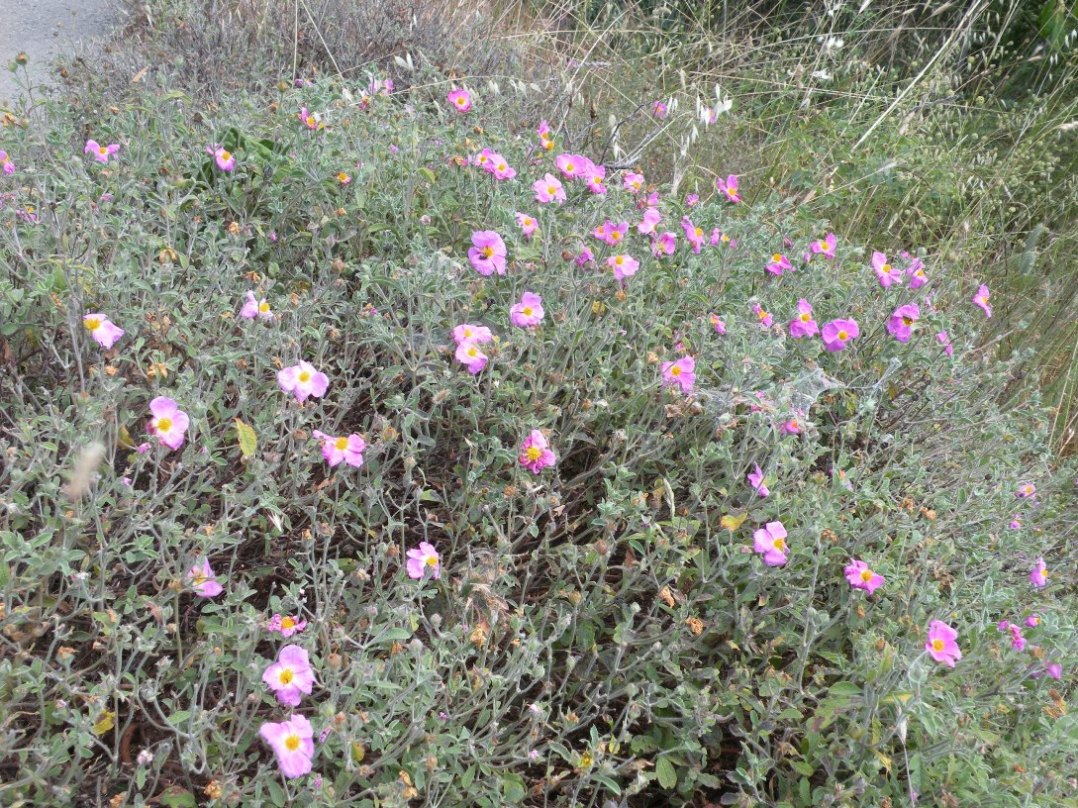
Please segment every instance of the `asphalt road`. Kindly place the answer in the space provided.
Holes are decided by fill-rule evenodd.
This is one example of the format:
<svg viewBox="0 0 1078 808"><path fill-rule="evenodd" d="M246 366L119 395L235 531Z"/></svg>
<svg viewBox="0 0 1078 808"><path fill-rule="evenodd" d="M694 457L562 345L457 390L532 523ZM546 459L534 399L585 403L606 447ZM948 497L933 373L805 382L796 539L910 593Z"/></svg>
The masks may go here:
<svg viewBox="0 0 1078 808"><path fill-rule="evenodd" d="M20 94L20 87L15 76L6 69L19 52L25 52L30 58L29 69L34 82L49 81L55 75L50 61L59 54L75 54L91 39L108 32L116 17L113 0L0 0L0 105ZM20 69L19 78L23 77Z"/></svg>

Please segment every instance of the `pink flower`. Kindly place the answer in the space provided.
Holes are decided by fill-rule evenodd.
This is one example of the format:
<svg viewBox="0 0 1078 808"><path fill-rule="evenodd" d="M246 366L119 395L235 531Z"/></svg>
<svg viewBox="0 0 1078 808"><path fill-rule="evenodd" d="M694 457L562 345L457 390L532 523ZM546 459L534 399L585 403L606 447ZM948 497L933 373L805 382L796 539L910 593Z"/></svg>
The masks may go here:
<svg viewBox="0 0 1078 808"><path fill-rule="evenodd" d="M1037 614L1032 614L1027 616L1024 621L1026 626L1032 628L1039 626L1040 620L1040 616Z"/></svg>
<svg viewBox="0 0 1078 808"><path fill-rule="evenodd" d="M314 430L311 435L322 443L321 447L323 456L329 466L334 467L344 462L353 467L361 467L364 462L363 453L367 446L364 440L359 434L353 433L347 436L335 437L324 433L318 430Z"/></svg>
<svg viewBox="0 0 1078 808"><path fill-rule="evenodd" d="M314 672L310 665L307 651L298 645L289 644L280 649L276 662L270 665L263 673L262 680L275 694L278 701L283 704L294 707L299 705L303 695L310 695L315 681Z"/></svg>
<svg viewBox="0 0 1078 808"><path fill-rule="evenodd" d="M613 270L615 277L619 282L636 273L639 267L639 262L631 256L626 254L618 254L609 257L607 263Z"/></svg>
<svg viewBox="0 0 1078 808"><path fill-rule="evenodd" d="M800 419L796 416L792 416L784 421L780 427L780 431L786 435L800 435L803 431L803 427Z"/></svg>
<svg viewBox="0 0 1078 808"><path fill-rule="evenodd" d="M990 293L987 285L981 284L972 299L973 303L983 310L987 318L991 318L992 312L990 305L989 306Z"/></svg>
<svg viewBox="0 0 1078 808"><path fill-rule="evenodd" d="M223 586L218 582L207 557L201 557L187 573L187 582L198 596L209 598L215 597L223 592Z"/></svg>
<svg viewBox="0 0 1078 808"><path fill-rule="evenodd" d="M1021 627L1011 623L1008 627L1009 632L1011 636L1011 645L1013 650L1020 652L1024 650L1027 643L1027 641L1023 636Z"/></svg>
<svg viewBox="0 0 1078 808"><path fill-rule="evenodd" d="M641 234L647 235L655 232L655 228L661 220L661 214L657 208L653 207L648 207L642 216L641 222L637 226L637 231Z"/></svg>
<svg viewBox="0 0 1078 808"><path fill-rule="evenodd" d="M535 474L539 474L542 469L556 465L556 456L549 448L546 439L540 430L533 428L521 445L518 455L518 461L521 466Z"/></svg>
<svg viewBox="0 0 1078 808"><path fill-rule="evenodd" d="M472 235L472 246L468 251L468 257L473 268L483 276L489 276L496 272L499 276L506 274L506 264L507 250L504 242L498 233L494 231L475 231Z"/></svg>
<svg viewBox="0 0 1078 808"><path fill-rule="evenodd" d="M912 327L920 317L920 311L917 304L912 303L899 306L892 314L886 326L887 331L899 342L906 343L910 340L912 333Z"/></svg>
<svg viewBox="0 0 1078 808"><path fill-rule="evenodd" d="M768 497L770 492L765 483L765 476L758 464L754 464L754 470L747 475L747 481L757 495L762 498Z"/></svg>
<svg viewBox="0 0 1078 808"><path fill-rule="evenodd" d="M664 119L668 116L669 110L667 104L660 100L657 100L653 102L652 110L654 117L661 120Z"/></svg>
<svg viewBox="0 0 1078 808"><path fill-rule="evenodd" d="M1022 525L1019 514L1012 515L1012 519L1009 524L1009 528L1013 530L1021 529Z"/></svg>
<svg viewBox="0 0 1078 808"><path fill-rule="evenodd" d="M881 287L888 288L894 283L902 279L902 272L888 262L886 254L879 252L874 252L872 256L871 263Z"/></svg>
<svg viewBox="0 0 1078 808"><path fill-rule="evenodd" d="M555 165L567 179L572 179L583 176L586 167L589 161L579 155L564 153L558 155L555 159Z"/></svg>
<svg viewBox="0 0 1078 808"><path fill-rule="evenodd" d="M1036 499L1037 491L1035 484L1027 482L1020 485L1015 495L1017 498L1024 499Z"/></svg>
<svg viewBox="0 0 1078 808"><path fill-rule="evenodd" d="M3 173L7 175L12 175L15 171L15 166L6 151L0 149L0 167L2 167Z"/></svg>
<svg viewBox="0 0 1078 808"><path fill-rule="evenodd" d="M936 336L937 339L941 344L945 353L948 357L953 356L953 345L952 345L947 331L945 330L939 332Z"/></svg>
<svg viewBox="0 0 1078 808"><path fill-rule="evenodd" d="M589 263L594 261L594 254L588 247L584 247L575 259L576 265L582 267Z"/></svg>
<svg viewBox="0 0 1078 808"><path fill-rule="evenodd" d="M351 183L352 177L345 172L341 171L335 175L337 180L342 187L347 185Z"/></svg>
<svg viewBox="0 0 1078 808"><path fill-rule="evenodd" d="M738 193L738 176L734 175L728 175L724 181L721 177L716 179L716 187L719 192L725 195L728 200L735 204L741 202L741 198Z"/></svg>
<svg viewBox="0 0 1078 808"><path fill-rule="evenodd" d="M1062 666L1058 663L1047 663L1045 666L1045 673L1054 680L1060 680L1062 675Z"/></svg>
<svg viewBox="0 0 1078 808"><path fill-rule="evenodd" d="M850 563L844 569L845 576L851 587L864 590L870 595L885 583L884 578L870 569L865 561L851 559Z"/></svg>
<svg viewBox="0 0 1078 808"><path fill-rule="evenodd" d="M848 342L858 337L860 332L856 321L849 319L835 319L825 324L821 330L821 336L827 351L835 352L844 350Z"/></svg>
<svg viewBox="0 0 1078 808"><path fill-rule="evenodd" d="M829 233L824 239L815 241L810 244L810 250L812 254L822 254L825 258L833 259L837 256L835 252L837 241L836 237L834 233Z"/></svg>
<svg viewBox="0 0 1078 808"><path fill-rule="evenodd" d="M427 542L421 542L417 548L413 548L407 551L406 571L409 577L417 580L422 579L429 572L431 577L437 580L440 576L440 557L434 546Z"/></svg>
<svg viewBox="0 0 1078 808"><path fill-rule="evenodd" d="M540 296L534 293L525 291L522 295L520 302L510 308L510 320L513 325L523 328L530 328L538 326L544 318L544 311L542 307L542 300Z"/></svg>
<svg viewBox="0 0 1078 808"><path fill-rule="evenodd" d="M93 339L106 350L111 349L114 344L124 335L125 331L112 323L107 316L101 313L86 313L83 318L84 327L89 331Z"/></svg>
<svg viewBox="0 0 1078 808"><path fill-rule="evenodd" d="M675 361L669 361L662 364L661 368L663 384L667 386L678 385L682 392L686 394L691 393L695 382L695 359L691 356L684 356Z"/></svg>
<svg viewBox="0 0 1078 808"><path fill-rule="evenodd" d="M624 221L619 223L608 221L606 223L606 243L611 246L616 246L622 242L629 228L629 223Z"/></svg>
<svg viewBox="0 0 1078 808"><path fill-rule="evenodd" d="M542 148L547 151L553 150L554 146L553 135L548 123L544 118L540 123L536 131L539 137Z"/></svg>
<svg viewBox="0 0 1078 808"><path fill-rule="evenodd" d="M304 715L294 714L290 719L279 723L266 722L259 729L259 736L270 745L274 752L282 774L287 778L296 778L309 773L312 769L312 761L314 753L313 729L308 719Z"/></svg>
<svg viewBox="0 0 1078 808"><path fill-rule="evenodd" d="M813 318L813 310L808 301L802 298L798 301L797 308L798 313L796 317L789 321L788 327L791 338L798 339L812 337L819 333L819 329L817 324Z"/></svg>
<svg viewBox="0 0 1078 808"><path fill-rule="evenodd" d="M292 392L301 404L309 397L318 398L323 396L328 388L329 381L327 376L302 359L297 365L284 368L278 371L277 378L280 389L285 392Z"/></svg>
<svg viewBox="0 0 1078 808"><path fill-rule="evenodd" d="M699 197L697 193L691 193L686 195L685 204L688 207L692 207L699 203Z"/></svg>
<svg viewBox="0 0 1078 808"><path fill-rule="evenodd" d="M88 139L84 147L84 153L93 155L95 160L103 164L107 164L111 156L118 152L120 148L119 144L112 144L104 145L98 144L94 139Z"/></svg>
<svg viewBox="0 0 1078 808"><path fill-rule="evenodd" d="M906 268L906 272L910 279L909 286L909 290L915 290L927 284L928 280L924 270L924 263L919 259L914 259Z"/></svg>
<svg viewBox="0 0 1078 808"><path fill-rule="evenodd" d="M464 340L458 344L455 354L455 358L463 364L464 364L471 375L476 375L482 371L486 366L488 362L488 357L479 347L477 341L469 340Z"/></svg>
<svg viewBox="0 0 1078 808"><path fill-rule="evenodd" d="M776 276L781 276L786 271L792 271L793 267L786 255L780 253L776 253L771 256L770 261L766 264L765 269L770 273Z"/></svg>
<svg viewBox="0 0 1078 808"><path fill-rule="evenodd" d="M494 166L492 172L496 180L512 180L516 175L516 170L511 167L504 158L499 155L495 154L490 165Z"/></svg>
<svg viewBox="0 0 1078 808"><path fill-rule="evenodd" d="M223 147L216 144L206 147L206 152L213 155L218 168L227 173L231 173L236 167L236 156Z"/></svg>
<svg viewBox="0 0 1078 808"><path fill-rule="evenodd" d="M305 127L312 131L320 130L326 128L319 113L309 111L305 106L301 108L298 117Z"/></svg>
<svg viewBox="0 0 1078 808"><path fill-rule="evenodd" d="M709 318L710 322L717 334L722 335L726 335L726 325L719 315L712 313Z"/></svg>
<svg viewBox="0 0 1078 808"><path fill-rule="evenodd" d="M280 633L283 637L288 638L295 634L304 630L308 625L307 621L299 617L285 616L275 613L265 626L268 631Z"/></svg>
<svg viewBox="0 0 1078 808"><path fill-rule="evenodd" d="M681 223L685 236L692 246L692 250L694 254L700 254L705 240L704 230L694 224L690 218L686 216L682 218Z"/></svg>
<svg viewBox="0 0 1078 808"><path fill-rule="evenodd" d="M267 301L263 298L260 302L252 290L246 293L246 299L239 316L246 319L251 319L258 318L266 320L271 320L275 317Z"/></svg>
<svg viewBox="0 0 1078 808"><path fill-rule="evenodd" d="M189 419L186 413L179 409L177 403L171 398L160 396L155 398L150 402L149 407L153 416L148 425L148 430L152 435L156 436L161 443L173 450L177 450L182 447L185 439L185 433L189 425Z"/></svg>
<svg viewBox="0 0 1078 808"><path fill-rule="evenodd" d="M644 175L632 172L626 172L623 176L623 188L633 194L641 192L645 181Z"/></svg>
<svg viewBox="0 0 1078 808"><path fill-rule="evenodd" d="M963 656L957 644L957 631L942 621L934 620L930 623L925 649L934 660L951 668L955 668L955 663Z"/></svg>
<svg viewBox="0 0 1078 808"><path fill-rule="evenodd" d="M517 224L521 228L522 234L526 239L530 239L534 235L537 230L538 226L537 220L530 216L521 212L517 212L515 216Z"/></svg>
<svg viewBox="0 0 1078 808"><path fill-rule="evenodd" d="M459 113L463 114L469 112L472 107L472 100L469 92L466 89L460 88L450 90L447 96L447 100L452 107Z"/></svg>
<svg viewBox="0 0 1078 808"><path fill-rule="evenodd" d="M1039 557L1036 561L1029 575L1029 579L1032 585L1037 588L1045 587L1048 583L1048 572L1046 564L1043 557Z"/></svg>
<svg viewBox="0 0 1078 808"><path fill-rule="evenodd" d="M754 303L752 309L757 318L759 324L762 328L767 329L773 324L773 318L772 314L763 309L758 303Z"/></svg>
<svg viewBox="0 0 1078 808"><path fill-rule="evenodd" d="M676 248L676 235L672 232L667 231L660 234L654 238L651 244L652 253L656 258L660 258L664 255L672 255Z"/></svg>
<svg viewBox="0 0 1078 808"><path fill-rule="evenodd" d="M586 186L591 193L598 195L606 194L607 190L605 183L605 167L591 164L591 169L585 176L585 180Z"/></svg>
<svg viewBox="0 0 1078 808"><path fill-rule="evenodd" d="M787 563L789 550L786 540L788 534L781 521L767 522L765 527L754 531L754 551L763 556L764 563L769 566L782 566Z"/></svg>
<svg viewBox="0 0 1078 808"><path fill-rule="evenodd" d="M532 186L535 192L535 200L540 203L545 204L556 202L560 203L566 201L567 196L563 185L559 179L548 172L543 178L535 181Z"/></svg>
<svg viewBox="0 0 1078 808"><path fill-rule="evenodd" d="M466 342L471 342L479 344L484 344L492 341L493 337L492 333L489 328L483 326L465 323L457 326L452 330L452 337L458 346Z"/></svg>

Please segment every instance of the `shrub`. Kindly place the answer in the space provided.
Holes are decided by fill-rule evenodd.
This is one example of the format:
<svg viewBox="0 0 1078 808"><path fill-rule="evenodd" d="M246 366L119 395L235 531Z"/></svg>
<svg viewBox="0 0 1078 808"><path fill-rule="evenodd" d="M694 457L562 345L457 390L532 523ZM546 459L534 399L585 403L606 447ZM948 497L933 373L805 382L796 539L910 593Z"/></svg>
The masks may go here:
<svg viewBox="0 0 1078 808"><path fill-rule="evenodd" d="M980 281L929 263L929 287L879 286L870 253L902 249L883 230L868 248L839 239L835 259L800 257L830 229L785 197L743 183L740 205L710 193L694 205L652 180L664 229L678 233L673 256L653 258L650 240L630 228L616 249L591 235L601 224L640 221L638 201L610 170L602 196L566 179L567 202L539 206L530 185L555 167L565 133L553 130L554 150L504 124L491 90L476 91L474 112L457 116L439 93L371 94L369 84L321 81L283 94L272 111L232 98L196 117L183 94L146 92L103 118L76 106L3 134L19 170L6 183L0 235L4 423L0 535L4 547L0 757L5 801L50 804L218 804L509 805L691 804L862 805L922 799L947 804L1058 804L1073 792L1075 721L1065 710L1075 661L1073 558L1074 469L1052 469L1042 409L1002 410L994 400L1013 363L991 361L976 340L985 316L970 301ZM310 719L316 748L312 775L284 780L258 730L293 715ZM286 643L308 650L317 683L293 710L281 705L261 680ZM838 353L815 338L792 340L785 325L806 298L820 323L853 317L861 334ZM172 398L191 421L175 452L145 436L152 399ZM475 231L497 231L508 248L507 273L481 277L466 257ZM301 403L279 388L279 372L303 360L328 376L328 390ZM489 327L488 364L473 375L457 357L452 329L465 323ZM923 651L931 621L956 627L962 658L951 671ZM363 465L328 465L316 432L364 438ZM787 563L766 566L753 536L778 521L787 531ZM521 468L520 446L539 429L557 462L534 472ZM546 315L536 329L512 327L509 310L528 292L539 294ZM126 333L107 351L91 339L82 317L100 311ZM873 596L851 588L843 569L859 558L887 580ZM483 146L501 152L518 176L502 183L474 163ZM85 130L123 148L107 166L81 155ZM908 343L886 330L897 307L920 305ZM996 625L1037 616L1023 652ZM618 283L607 259L621 253L639 259L639 271ZM273 320L238 317L249 291L269 305ZM286 642L269 628L276 613L308 623ZM1046 588L1032 588L1028 573L1039 556L1053 573ZM764 269L772 253L787 253L794 268L776 277ZM527 240L515 223L518 211L538 219L539 232ZM204 561L224 590L199 596ZM221 171L206 146L235 154L235 170ZM409 551L438 576L410 577ZM935 335L948 331L953 358Z"/></svg>

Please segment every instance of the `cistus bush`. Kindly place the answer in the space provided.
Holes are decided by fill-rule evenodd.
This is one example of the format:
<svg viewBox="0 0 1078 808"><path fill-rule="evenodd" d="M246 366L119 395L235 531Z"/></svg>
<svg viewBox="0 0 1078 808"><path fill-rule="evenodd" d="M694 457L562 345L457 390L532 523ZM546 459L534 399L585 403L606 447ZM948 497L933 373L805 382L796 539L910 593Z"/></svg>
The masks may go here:
<svg viewBox="0 0 1078 808"><path fill-rule="evenodd" d="M181 93L146 92L93 120L66 108L0 131L15 172L0 178L0 452L0 782L5 805L777 805L1062 805L1073 795L1077 727L1068 709L1074 670L1075 472L1052 465L1042 409L1001 410L996 394L1011 372L976 342L999 294L879 232L871 244L849 243L782 195L726 174L718 189L685 198L659 178L597 164L554 122L506 126L492 86L418 84L401 93L380 74L353 83L319 80L284 92L268 111L237 100L195 111Z"/></svg>

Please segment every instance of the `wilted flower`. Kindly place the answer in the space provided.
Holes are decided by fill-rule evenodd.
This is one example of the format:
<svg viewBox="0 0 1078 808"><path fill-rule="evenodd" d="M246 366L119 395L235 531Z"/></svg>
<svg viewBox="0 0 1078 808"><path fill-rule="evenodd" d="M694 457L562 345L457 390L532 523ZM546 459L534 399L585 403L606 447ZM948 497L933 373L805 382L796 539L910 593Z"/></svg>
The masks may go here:
<svg viewBox="0 0 1078 808"><path fill-rule="evenodd" d="M657 208L653 207L648 207L643 214L640 223L637 224L637 231L641 234L647 235L655 232L656 227L661 220L661 214Z"/></svg>
<svg viewBox="0 0 1078 808"><path fill-rule="evenodd" d="M958 635L956 630L939 620L933 620L930 624L925 649L934 660L949 667L954 668L956 662L963 657L956 641Z"/></svg>
<svg viewBox="0 0 1078 808"><path fill-rule="evenodd" d="M427 542L421 542L417 548L413 548L407 551L406 572L411 579L422 579L429 572L431 577L437 580L440 576L440 557L433 545Z"/></svg>
<svg viewBox="0 0 1078 808"><path fill-rule="evenodd" d="M149 407L153 416L148 425L148 430L152 435L156 436L161 443L173 450L177 450L182 447L185 439L185 433L189 425L189 419L187 414L181 410L173 399L159 395L150 402Z"/></svg>
<svg viewBox="0 0 1078 808"><path fill-rule="evenodd" d="M651 244L652 253L656 258L660 258L664 255L672 255L676 248L676 235L672 232L666 231L654 237Z"/></svg>
<svg viewBox="0 0 1078 808"><path fill-rule="evenodd" d="M953 356L953 352L954 350L947 331L944 330L937 333L936 337L943 347L945 353L948 357Z"/></svg>
<svg viewBox="0 0 1078 808"><path fill-rule="evenodd" d="M223 587L218 581L206 557L202 557L187 571L187 581L196 594L202 597L211 598L223 593Z"/></svg>
<svg viewBox="0 0 1078 808"><path fill-rule="evenodd" d="M325 126L320 113L309 111L305 106L302 107L298 117L307 129L314 131L324 129Z"/></svg>
<svg viewBox="0 0 1078 808"><path fill-rule="evenodd" d="M765 564L769 566L782 566L787 563L789 550L786 540L788 534L781 521L767 522L764 528L758 529L754 532L754 548L755 552L762 555Z"/></svg>
<svg viewBox="0 0 1078 808"><path fill-rule="evenodd" d="M758 303L754 303L752 309L757 318L759 325L765 329L769 328L773 323L773 318L772 314L763 309Z"/></svg>
<svg viewBox="0 0 1078 808"><path fill-rule="evenodd" d="M926 284L928 280L924 270L924 265L921 260L914 258L906 268L906 272L909 277L909 289L914 290L918 289Z"/></svg>
<svg viewBox="0 0 1078 808"><path fill-rule="evenodd" d="M6 151L0 149L0 168L2 168L4 174L9 175L13 174L15 171L15 166L13 162Z"/></svg>
<svg viewBox="0 0 1078 808"><path fill-rule="evenodd" d="M287 778L296 778L309 773L312 769L312 761L314 753L313 729L308 719L304 715L294 714L290 719L279 723L266 722L261 727L258 734L272 747L282 774Z"/></svg>
<svg viewBox="0 0 1078 808"><path fill-rule="evenodd" d="M92 139L88 139L84 147L84 153L93 155L95 160L104 164L108 163L110 158L120 150L119 144L114 144L102 145Z"/></svg>
<svg viewBox="0 0 1078 808"><path fill-rule="evenodd" d="M652 109L653 115L660 120L665 119L668 115L669 109L667 104L660 100L656 100L653 104Z"/></svg>
<svg viewBox="0 0 1078 808"><path fill-rule="evenodd" d="M328 388L329 381L327 376L302 359L297 365L284 368L278 371L277 378L280 389L285 392L292 392L300 403L304 402L308 397L319 398L323 396Z"/></svg>
<svg viewBox="0 0 1078 808"><path fill-rule="evenodd" d="M125 331L112 323L107 316L101 313L86 313L83 318L84 327L89 331L93 339L105 349L110 349L124 335Z"/></svg>
<svg viewBox="0 0 1078 808"><path fill-rule="evenodd" d="M719 315L712 313L709 317L709 321L718 335L726 335L726 325Z"/></svg>
<svg viewBox="0 0 1078 808"><path fill-rule="evenodd" d="M518 456L518 461L521 466L535 474L539 474L542 469L555 465L557 456L550 450L545 437L539 429L532 429L528 436L521 445Z"/></svg>
<svg viewBox="0 0 1078 808"><path fill-rule="evenodd" d="M851 559L850 563L844 569L845 576L851 587L864 590L870 595L886 582L884 578L870 569L865 561Z"/></svg>

